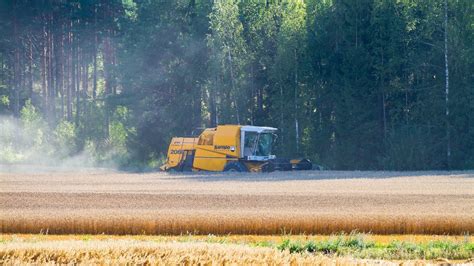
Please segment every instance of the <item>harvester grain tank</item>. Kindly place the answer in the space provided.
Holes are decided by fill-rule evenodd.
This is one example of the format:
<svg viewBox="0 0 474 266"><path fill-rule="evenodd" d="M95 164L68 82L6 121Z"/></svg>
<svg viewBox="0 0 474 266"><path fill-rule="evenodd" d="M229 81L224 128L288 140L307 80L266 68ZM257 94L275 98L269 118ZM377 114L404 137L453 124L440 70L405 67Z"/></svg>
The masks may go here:
<svg viewBox="0 0 474 266"><path fill-rule="evenodd" d="M169 146L166 163L160 168L165 171L224 171L247 172L268 172L276 170L307 170L312 169L312 163L306 159L295 159L291 160L278 158L272 153L272 149L276 136L277 129L272 127L249 126L235 125L220 125L215 128L210 128L204 129L198 137L173 137Z"/></svg>

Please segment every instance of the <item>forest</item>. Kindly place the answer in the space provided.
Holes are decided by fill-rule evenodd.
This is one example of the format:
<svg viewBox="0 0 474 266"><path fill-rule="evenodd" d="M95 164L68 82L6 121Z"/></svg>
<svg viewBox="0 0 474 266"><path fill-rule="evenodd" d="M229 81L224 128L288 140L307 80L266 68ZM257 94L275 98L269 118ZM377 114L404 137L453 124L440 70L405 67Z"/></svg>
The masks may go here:
<svg viewBox="0 0 474 266"><path fill-rule="evenodd" d="M47 157L58 161L84 154L90 155L95 165L106 165L111 161L124 169L155 169L164 158L171 136L189 136L195 129L227 124L271 126L279 129L275 152L278 156L306 157L327 169L344 170L393 170L474 169L474 0L309 0L305 1L155 0L0 0L0 163L38 162Z"/></svg>

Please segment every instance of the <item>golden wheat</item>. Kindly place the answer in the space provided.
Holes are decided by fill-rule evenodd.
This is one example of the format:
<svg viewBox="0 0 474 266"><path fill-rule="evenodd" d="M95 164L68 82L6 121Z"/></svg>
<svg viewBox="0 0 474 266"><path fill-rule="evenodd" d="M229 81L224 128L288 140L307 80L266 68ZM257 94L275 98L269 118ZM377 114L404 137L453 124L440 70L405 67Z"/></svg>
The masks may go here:
<svg viewBox="0 0 474 266"><path fill-rule="evenodd" d="M193 234L173 235L107 235L103 234L91 235L63 235L41 234L0 234L0 243L10 242L14 241L25 242L55 241L66 240L130 240L141 241L164 242L201 242L220 243L241 244L254 245L260 243L279 243L287 239L298 242L319 241L326 241L330 239L334 239L335 235L309 235L304 234L294 235L200 235ZM360 234L365 240L374 242L381 245L386 245L394 241L403 242L408 242L418 244L426 244L433 241L452 242L472 242L472 236L466 235L389 235ZM344 236L347 238L352 235L349 234ZM338 238L345 235L336 235Z"/></svg>
<svg viewBox="0 0 474 266"><path fill-rule="evenodd" d="M189 233L210 234L279 234L284 233L329 234L342 231L349 232L353 230L383 234L461 234L474 231L474 172L445 173L426 172L412 173L380 172L323 172L309 171L265 174L197 174L173 175L160 173L146 174L132 174L100 172L22 174L16 173L0 173L0 233L36 233L45 232L59 234L184 234Z"/></svg>
<svg viewBox="0 0 474 266"><path fill-rule="evenodd" d="M64 241L24 242L8 242L0 245L0 264L4 265L33 264L82 264L86 265L95 264L109 265L120 264L173 265L257 265L371 265L375 264L384 265L397 265L401 263L379 260L367 260L347 258L327 257L320 255L314 255L302 253L296 254L291 254L287 251L282 252L271 248L253 247L231 244L201 243L179 243L168 242L162 243L127 240L100 241L94 240L88 241L66 240ZM422 265L431 263L424 261L405 261L403 265Z"/></svg>
<svg viewBox="0 0 474 266"><path fill-rule="evenodd" d="M300 215L293 217L279 214L255 215L238 213L237 215L225 214L192 214L156 214L156 217L151 217L140 212L136 213L136 217L100 213L96 211L87 216L67 215L63 214L43 217L38 217L32 214L24 218L14 215L0 219L2 233L39 233L62 234L141 234L166 235L171 234L175 235L191 233L196 234L287 234L331 234L337 232L350 232L355 229L361 232L371 232L377 234L461 234L474 231L474 222L466 217L454 217L450 219L443 217L401 217L361 216L357 217L325 216L310 216Z"/></svg>

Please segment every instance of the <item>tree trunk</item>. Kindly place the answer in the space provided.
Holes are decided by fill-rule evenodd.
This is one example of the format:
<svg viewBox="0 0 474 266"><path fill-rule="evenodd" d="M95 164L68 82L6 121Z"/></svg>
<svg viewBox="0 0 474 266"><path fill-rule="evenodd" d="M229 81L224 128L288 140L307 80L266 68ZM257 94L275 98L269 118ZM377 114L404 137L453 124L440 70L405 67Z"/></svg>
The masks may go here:
<svg viewBox="0 0 474 266"><path fill-rule="evenodd" d="M385 73L384 60L384 55L382 50L381 60L382 58L382 70L380 84L381 84L381 88L382 108L382 115L383 135L384 141L386 138L387 128L386 109L386 100L384 84Z"/></svg>
<svg viewBox="0 0 474 266"><path fill-rule="evenodd" d="M207 92L209 92L210 118L210 126L212 127L216 127L218 122L217 119L217 108L216 97L218 85L218 79L216 71L215 74L215 80L214 85L212 89Z"/></svg>
<svg viewBox="0 0 474 266"><path fill-rule="evenodd" d="M64 42L64 31L65 29L63 23L61 26L61 34L59 38L59 46L57 50L58 55L57 62L58 60L57 73L58 73L57 80L57 85L58 83L57 89L56 96L60 95L61 99L61 112L59 116L61 120L64 116L64 81L65 69Z"/></svg>
<svg viewBox="0 0 474 266"><path fill-rule="evenodd" d="M447 0L444 0L444 9L445 13L444 20L444 48L445 70L445 104L446 126L446 149L447 167L448 171L450 169L451 155L450 125L449 114L449 78L448 55L448 9Z"/></svg>
<svg viewBox="0 0 474 266"><path fill-rule="evenodd" d="M75 84L76 92L75 94L76 98L76 105L75 124L77 128L79 126L80 112L80 106L81 108L80 99L81 92L80 89L81 81L82 77L81 73L81 69L80 58L81 50L77 45L76 50L76 86Z"/></svg>
<svg viewBox="0 0 474 266"><path fill-rule="evenodd" d="M73 51L72 52L73 42L73 33L69 32L68 40L69 46L69 56L68 54L69 62L69 68L68 73L69 71L69 77L70 81L67 89L66 98L67 119L68 121L72 121L72 92L75 82L74 68L73 55L72 57ZM72 22L70 25L72 31Z"/></svg>
<svg viewBox="0 0 474 266"><path fill-rule="evenodd" d="M110 93L111 89L110 65L110 36L106 36L105 38L104 47L104 76L105 82L104 86L105 86L104 100L105 116L104 122L105 136L103 137L108 138L109 136L109 123L110 121L109 114L108 97Z"/></svg>
<svg viewBox="0 0 474 266"><path fill-rule="evenodd" d="M69 71L70 67L69 52L69 38L68 23L64 23L64 29L63 42L64 44L62 48L63 52L62 51L63 65L63 76L64 74L63 81L61 95L61 104L62 104L61 108L62 116L60 116L64 119L67 115L67 96L69 92L68 91L70 80Z"/></svg>
<svg viewBox="0 0 474 266"><path fill-rule="evenodd" d="M97 87L97 65L98 41L98 37L97 30L98 32L97 25L97 6L95 7L94 20L94 49L93 56L94 54L93 61L93 84L92 97L94 101L96 99Z"/></svg>
<svg viewBox="0 0 474 266"><path fill-rule="evenodd" d="M86 100L88 96L88 66L87 61L88 57L86 57L86 53L83 53L82 61L83 65L83 69L82 74L83 72L82 85L82 93L81 95L83 104L82 107L83 113L86 109Z"/></svg>
<svg viewBox="0 0 474 266"><path fill-rule="evenodd" d="M29 44L28 67L28 96L31 100L33 93L33 51L32 38L30 35L29 40Z"/></svg>
<svg viewBox="0 0 474 266"><path fill-rule="evenodd" d="M233 68L232 56L231 55L230 49L229 48L228 56L230 68L231 80L231 84L232 92L230 93L231 97L233 95L234 100L234 105L236 110L236 114L237 124L240 125L239 107L238 102L238 98L236 94L234 75Z"/></svg>
<svg viewBox="0 0 474 266"><path fill-rule="evenodd" d="M47 73L46 75L47 67L47 37L46 26L44 26L43 29L43 33L42 52L41 60L42 64L41 69L42 89L43 103L43 110L47 110L49 106L48 104L47 83Z"/></svg>
<svg viewBox="0 0 474 266"><path fill-rule="evenodd" d="M250 122L252 126L253 124L254 126L256 117L255 113L256 103L258 101L257 98L255 90L255 86L252 85L251 87L250 96ZM253 65L251 67L251 76L255 81L256 79L256 77ZM258 82L256 82L256 83L258 87Z"/></svg>
<svg viewBox="0 0 474 266"><path fill-rule="evenodd" d="M264 112L263 109L263 101L264 87L263 87L260 85L257 89L257 110L256 114L257 118L256 119L257 123L263 123Z"/></svg>
<svg viewBox="0 0 474 266"><path fill-rule="evenodd" d="M49 104L48 113L47 117L50 124L53 124L55 120L55 92L54 87L55 89L54 70L55 69L54 62L54 52L55 46L54 48L53 21L53 15L51 11L48 33L49 31L48 42L48 90Z"/></svg>
<svg viewBox="0 0 474 266"><path fill-rule="evenodd" d="M298 62L297 51L295 48L294 52L295 60L295 78L294 97L294 107L295 135L296 149L296 153L299 154L299 131L298 112L298 102L297 104L298 97Z"/></svg>
<svg viewBox="0 0 474 266"><path fill-rule="evenodd" d="M18 35L18 24L16 10L17 10L16 1L13 2L14 12L14 20L13 22L15 43L14 56L15 60L14 64L13 79L13 90L14 94L13 111L15 117L19 117L20 115L20 103L19 99L20 95L19 80L20 65L19 67L20 53L19 49L20 45L20 39Z"/></svg>

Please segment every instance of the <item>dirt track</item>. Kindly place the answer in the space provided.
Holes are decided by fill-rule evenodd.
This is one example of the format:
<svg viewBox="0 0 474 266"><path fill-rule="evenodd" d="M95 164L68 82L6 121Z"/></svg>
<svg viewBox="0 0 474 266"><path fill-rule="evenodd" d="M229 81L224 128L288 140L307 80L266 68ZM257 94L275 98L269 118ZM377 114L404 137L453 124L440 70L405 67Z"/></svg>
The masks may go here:
<svg viewBox="0 0 474 266"><path fill-rule="evenodd" d="M282 172L267 174L195 174L175 175L160 173L134 174L99 171L80 171L73 173L0 173L0 215L2 232L35 232L45 228L60 233L74 233L79 232L98 233L102 230L111 233L135 233L140 231L148 233L178 233L188 231L206 233L276 233L283 228L296 232L317 233L327 233L340 230L349 231L353 229L383 233L458 233L474 231L474 172L420 172L408 173L386 172L338 172L334 171Z"/></svg>

